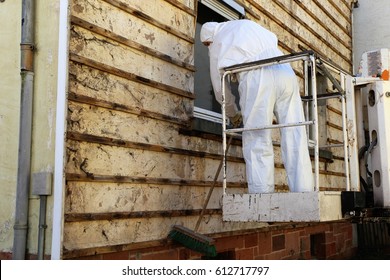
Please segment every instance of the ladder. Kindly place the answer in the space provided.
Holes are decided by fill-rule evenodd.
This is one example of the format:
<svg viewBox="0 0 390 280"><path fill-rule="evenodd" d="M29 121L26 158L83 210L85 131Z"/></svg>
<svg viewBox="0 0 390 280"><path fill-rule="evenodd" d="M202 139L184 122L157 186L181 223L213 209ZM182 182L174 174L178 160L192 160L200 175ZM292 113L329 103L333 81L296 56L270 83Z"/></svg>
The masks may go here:
<svg viewBox="0 0 390 280"><path fill-rule="evenodd" d="M323 209L328 204L337 204L340 197L338 193L329 192L332 198L326 197L324 191L320 193L319 182L319 148L318 107L318 99L338 98L341 100L343 143L327 145L323 147L344 147L344 168L346 180L346 191L350 190L350 173L348 161L348 139L346 119L346 98L345 81L349 75L331 62L322 58L313 51L305 51L297 53L274 57L262 60L230 66L222 69L222 123L223 145L223 210L224 220L229 221L289 221L293 220L302 221L317 221L337 219L341 218L341 210L333 213L332 209L328 209L331 213L323 213ZM240 136L242 132L254 130L275 129L295 126L310 126L312 131L308 135L308 148L313 149L314 163L314 193L243 194L237 195L227 193L227 135L233 135ZM302 98L306 120L298 123L276 124L258 127L228 128L225 107L225 84L228 80L229 76L240 72L254 70L263 67L286 63L296 62L303 61L304 91ZM308 204L314 204L305 210L315 212L315 216L294 217L287 213L279 212L275 215L270 209L276 205L279 210L282 204L293 203L297 199L309 200ZM320 72L328 78L337 91L332 93L317 94L316 72ZM238 212L247 210L251 213L240 215ZM253 206L253 201L258 201L261 205ZM335 78L332 73L338 75L339 79ZM261 210L268 213L262 216ZM290 207L284 211L291 211Z"/></svg>

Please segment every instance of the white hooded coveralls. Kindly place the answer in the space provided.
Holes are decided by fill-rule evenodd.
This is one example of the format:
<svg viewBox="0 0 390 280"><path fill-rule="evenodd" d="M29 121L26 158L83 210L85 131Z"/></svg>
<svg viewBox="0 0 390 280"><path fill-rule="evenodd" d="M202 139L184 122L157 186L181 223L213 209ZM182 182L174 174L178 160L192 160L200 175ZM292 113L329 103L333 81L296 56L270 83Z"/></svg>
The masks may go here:
<svg viewBox="0 0 390 280"><path fill-rule="evenodd" d="M245 128L250 128L271 125L274 113L279 123L293 123L305 121L299 90L299 86L294 72L289 64L281 64L240 73L238 74L240 101L240 105ZM222 103L221 80L221 74L220 69L232 65L283 55L276 45L278 41L276 35L259 25L249 20L236 20L222 23L210 22L202 25L201 36L201 42L213 42L209 45L210 67L210 73L216 100ZM267 193L274 192L274 153L270 129L243 132L243 151L246 164L246 171L249 193ZM282 157L287 174L290 191L295 192L304 192L313 191L313 183L312 168L307 143L306 130L304 126L281 128L281 145ZM238 110L235 104L235 99L228 87L225 93L226 99L226 115L230 117L234 116Z"/></svg>

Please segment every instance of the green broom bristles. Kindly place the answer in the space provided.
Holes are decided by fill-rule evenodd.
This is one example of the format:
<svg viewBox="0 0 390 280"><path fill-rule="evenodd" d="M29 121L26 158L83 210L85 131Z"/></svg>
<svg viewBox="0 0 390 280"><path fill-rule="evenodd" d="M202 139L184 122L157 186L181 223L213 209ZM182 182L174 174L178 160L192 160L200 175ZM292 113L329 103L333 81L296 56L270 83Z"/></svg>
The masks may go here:
<svg viewBox="0 0 390 280"><path fill-rule="evenodd" d="M177 242L181 244L185 247L203 254L208 257L215 257L217 254L213 239L202 235L192 231L182 226L174 225L168 236L168 237Z"/></svg>

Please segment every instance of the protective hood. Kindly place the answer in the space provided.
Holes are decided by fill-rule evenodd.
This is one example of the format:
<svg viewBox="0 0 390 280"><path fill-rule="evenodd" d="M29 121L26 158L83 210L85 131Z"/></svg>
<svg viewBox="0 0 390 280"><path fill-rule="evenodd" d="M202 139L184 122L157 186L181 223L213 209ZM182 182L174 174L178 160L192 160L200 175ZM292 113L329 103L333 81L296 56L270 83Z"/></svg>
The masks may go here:
<svg viewBox="0 0 390 280"><path fill-rule="evenodd" d="M218 23L216 22L208 22L204 24L203 23L200 34L200 38L201 42L213 42L214 38L214 34L217 26L218 26Z"/></svg>

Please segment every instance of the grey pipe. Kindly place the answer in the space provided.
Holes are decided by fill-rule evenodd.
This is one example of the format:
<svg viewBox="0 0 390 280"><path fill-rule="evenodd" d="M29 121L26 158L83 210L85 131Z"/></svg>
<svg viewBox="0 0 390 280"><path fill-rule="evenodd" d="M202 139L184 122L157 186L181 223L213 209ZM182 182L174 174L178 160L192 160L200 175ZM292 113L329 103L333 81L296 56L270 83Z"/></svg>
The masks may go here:
<svg viewBox="0 0 390 280"><path fill-rule="evenodd" d="M34 35L35 5L35 0L22 0L21 45L21 94L20 117L19 137L18 164L15 213L13 252L13 259L18 260L25 259L26 254L28 225L29 191L30 187L31 148L32 136L32 117L33 99L34 77L33 67Z"/></svg>
<svg viewBox="0 0 390 280"><path fill-rule="evenodd" d="M44 259L45 241L45 232L47 227L46 222L46 216L47 200L47 196L45 195L41 195L40 198L40 205L39 224L38 244L38 257L39 261Z"/></svg>

